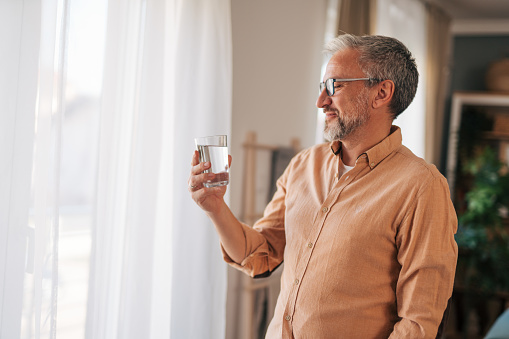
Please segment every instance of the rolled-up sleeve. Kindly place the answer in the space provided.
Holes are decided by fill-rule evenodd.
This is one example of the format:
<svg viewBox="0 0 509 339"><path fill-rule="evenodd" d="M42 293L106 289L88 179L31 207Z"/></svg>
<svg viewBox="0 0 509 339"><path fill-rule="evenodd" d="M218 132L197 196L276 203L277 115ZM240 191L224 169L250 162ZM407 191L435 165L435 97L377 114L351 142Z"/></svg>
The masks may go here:
<svg viewBox="0 0 509 339"><path fill-rule="evenodd" d="M285 203L286 189L286 182L290 166L289 166L277 182L277 189L271 201L267 206L264 211L263 217L252 227L242 223L245 242L245 259L240 263L236 263L231 259L222 246L223 258L227 263L252 277L267 276L273 271L282 263L286 241L285 240L285 215L286 207Z"/></svg>

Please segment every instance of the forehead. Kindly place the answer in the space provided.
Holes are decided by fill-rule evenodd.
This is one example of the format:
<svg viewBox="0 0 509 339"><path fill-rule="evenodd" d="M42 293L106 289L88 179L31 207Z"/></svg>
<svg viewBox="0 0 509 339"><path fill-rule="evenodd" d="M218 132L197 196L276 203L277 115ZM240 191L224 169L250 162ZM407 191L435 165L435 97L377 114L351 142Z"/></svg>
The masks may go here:
<svg viewBox="0 0 509 339"><path fill-rule="evenodd" d="M331 58L328 63L325 72L324 79L335 78L343 78L360 77L364 76L363 72L358 64L359 52L350 48L345 50L336 52Z"/></svg>

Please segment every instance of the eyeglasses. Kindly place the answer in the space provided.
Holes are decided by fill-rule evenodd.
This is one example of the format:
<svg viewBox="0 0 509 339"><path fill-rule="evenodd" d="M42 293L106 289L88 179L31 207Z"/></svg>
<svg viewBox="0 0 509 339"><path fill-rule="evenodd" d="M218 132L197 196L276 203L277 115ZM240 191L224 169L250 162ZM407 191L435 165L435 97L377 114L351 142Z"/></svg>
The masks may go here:
<svg viewBox="0 0 509 339"><path fill-rule="evenodd" d="M380 81L379 79L369 78L361 78L341 79L334 79L330 78L325 81L320 83L320 93L322 93L324 89L325 88L327 92L327 95L330 96L334 95L335 91L335 88L334 83L337 82L342 82L363 81Z"/></svg>

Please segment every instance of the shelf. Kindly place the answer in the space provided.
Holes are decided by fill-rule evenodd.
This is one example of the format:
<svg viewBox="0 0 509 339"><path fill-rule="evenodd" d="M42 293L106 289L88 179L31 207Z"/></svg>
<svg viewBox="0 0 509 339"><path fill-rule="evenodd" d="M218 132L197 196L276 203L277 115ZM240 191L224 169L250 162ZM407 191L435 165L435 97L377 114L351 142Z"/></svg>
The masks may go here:
<svg viewBox="0 0 509 339"><path fill-rule="evenodd" d="M467 105L484 106L494 106L509 107L509 93L495 92L476 92L461 91L453 93L453 103L455 100L457 104L461 106Z"/></svg>
<svg viewBox="0 0 509 339"><path fill-rule="evenodd" d="M509 141L509 133L507 132L484 132L481 136L485 139L492 140Z"/></svg>

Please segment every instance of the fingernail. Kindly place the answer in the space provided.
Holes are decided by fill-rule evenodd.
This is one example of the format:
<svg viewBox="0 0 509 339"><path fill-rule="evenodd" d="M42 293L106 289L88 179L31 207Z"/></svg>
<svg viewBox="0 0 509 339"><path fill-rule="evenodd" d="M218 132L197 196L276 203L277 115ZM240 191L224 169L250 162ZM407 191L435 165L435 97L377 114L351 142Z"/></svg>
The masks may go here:
<svg viewBox="0 0 509 339"><path fill-rule="evenodd" d="M210 168L210 162L205 162L204 165L204 167L208 168L209 166Z"/></svg>

